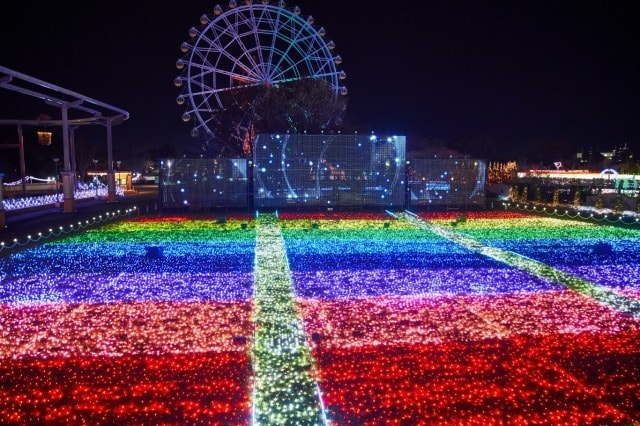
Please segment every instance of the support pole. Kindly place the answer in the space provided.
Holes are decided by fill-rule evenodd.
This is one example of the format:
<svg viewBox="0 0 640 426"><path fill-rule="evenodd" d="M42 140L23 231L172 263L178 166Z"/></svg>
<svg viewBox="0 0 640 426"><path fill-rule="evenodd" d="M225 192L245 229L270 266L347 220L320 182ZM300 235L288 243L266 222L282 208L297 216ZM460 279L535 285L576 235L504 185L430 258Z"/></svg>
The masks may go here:
<svg viewBox="0 0 640 426"><path fill-rule="evenodd" d="M70 147L71 165L71 169L70 171L74 172L73 181L73 187L77 189L77 163L76 159L75 138L75 131L79 126L73 126L69 128L70 138Z"/></svg>
<svg viewBox="0 0 640 426"><path fill-rule="evenodd" d="M80 105L83 100L77 100L70 103L65 103L60 105L62 116L63 153L63 163L64 171L61 173L63 182L63 211L66 213L71 213L75 212L74 180L75 172L73 172L71 165L71 152L70 147L68 109Z"/></svg>
<svg viewBox="0 0 640 426"><path fill-rule="evenodd" d="M25 198L27 197L26 169L25 162L24 144L23 129L21 124L17 124L18 136L18 142L20 161L21 184L22 186L22 197Z"/></svg>
<svg viewBox="0 0 640 426"><path fill-rule="evenodd" d="M116 203L115 176L113 165L112 140L112 120L106 120L107 136L107 173L108 195L108 203Z"/></svg>

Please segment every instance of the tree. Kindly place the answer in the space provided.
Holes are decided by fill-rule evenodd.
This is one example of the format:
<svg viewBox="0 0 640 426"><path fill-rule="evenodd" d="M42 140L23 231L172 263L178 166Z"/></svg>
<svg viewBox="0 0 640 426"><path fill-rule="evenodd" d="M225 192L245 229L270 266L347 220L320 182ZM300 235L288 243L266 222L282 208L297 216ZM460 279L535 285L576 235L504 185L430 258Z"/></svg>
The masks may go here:
<svg viewBox="0 0 640 426"><path fill-rule="evenodd" d="M333 89L322 79L302 79L275 88L267 87L265 95L258 106L257 112L262 118L262 125L267 132L283 132L300 133L306 131L312 133L317 133L331 129L337 128L341 125L346 108L346 98L340 95L335 99Z"/></svg>
<svg viewBox="0 0 640 426"><path fill-rule="evenodd" d="M201 140L202 151L209 156L223 155L228 156L250 157L252 153L252 142L257 133L300 133L304 132L315 133L337 129L342 125L347 103L346 96L340 95L336 98L332 87L323 79L307 78L282 84L250 87L224 93L226 104L230 105L224 110L212 111L215 134Z"/></svg>
<svg viewBox="0 0 640 426"><path fill-rule="evenodd" d="M96 165L93 161L94 159L103 158L103 163L105 163L104 156L97 148L95 143L83 137L77 137L75 141L75 150L76 170L82 181L86 181L87 177L87 172L96 167Z"/></svg>

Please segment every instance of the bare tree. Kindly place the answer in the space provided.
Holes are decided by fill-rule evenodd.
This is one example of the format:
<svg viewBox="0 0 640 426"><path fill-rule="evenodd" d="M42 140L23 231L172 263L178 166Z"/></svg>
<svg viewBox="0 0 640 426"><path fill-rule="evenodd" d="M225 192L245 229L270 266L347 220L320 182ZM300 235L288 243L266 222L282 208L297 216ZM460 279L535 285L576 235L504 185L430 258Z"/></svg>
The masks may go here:
<svg viewBox="0 0 640 426"><path fill-rule="evenodd" d="M88 171L97 166L93 161L94 159L98 159L99 155L98 149L96 147L95 143L92 142L83 137L77 137L75 141L75 148L76 170L82 181L86 180Z"/></svg>

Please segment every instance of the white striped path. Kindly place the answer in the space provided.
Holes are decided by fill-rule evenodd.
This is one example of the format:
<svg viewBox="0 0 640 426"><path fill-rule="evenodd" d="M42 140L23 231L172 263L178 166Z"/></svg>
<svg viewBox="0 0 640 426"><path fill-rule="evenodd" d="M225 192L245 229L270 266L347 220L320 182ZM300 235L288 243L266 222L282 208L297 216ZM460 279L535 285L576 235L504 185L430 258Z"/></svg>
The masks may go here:
<svg viewBox="0 0 640 426"><path fill-rule="evenodd" d="M327 419L318 385L314 377L313 361L306 341L301 319L296 311L292 280L283 237L275 214L262 214L257 217L254 277L255 288L254 292L255 314L254 356L253 425L327 425Z"/></svg>

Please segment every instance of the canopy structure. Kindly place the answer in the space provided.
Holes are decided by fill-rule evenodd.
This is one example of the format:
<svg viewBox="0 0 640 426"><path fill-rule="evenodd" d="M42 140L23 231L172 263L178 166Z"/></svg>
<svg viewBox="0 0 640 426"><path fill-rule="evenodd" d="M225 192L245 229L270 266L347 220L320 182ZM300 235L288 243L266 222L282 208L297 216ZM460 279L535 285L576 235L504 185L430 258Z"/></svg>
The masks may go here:
<svg viewBox="0 0 640 426"><path fill-rule="evenodd" d="M18 128L19 142L15 145L1 147L13 147L21 150L21 168L24 175L24 156L22 126L58 126L62 127L63 149L63 168L62 174L64 202L64 211L70 213L75 211L74 201L75 161L75 149L73 145L73 131L77 126L88 125L104 125L107 130L107 150L108 202L115 202L115 181L113 164L112 135L112 126L122 123L129 118L129 113L124 110L70 90L4 67L0 65L0 88L15 92L23 96L41 100L47 105L59 108L61 112L61 119L52 119L47 116L33 119L11 118L0 118L0 125L14 125ZM2 208L2 196L0 190L0 211ZM2 177L0 173L0 186L2 182Z"/></svg>

